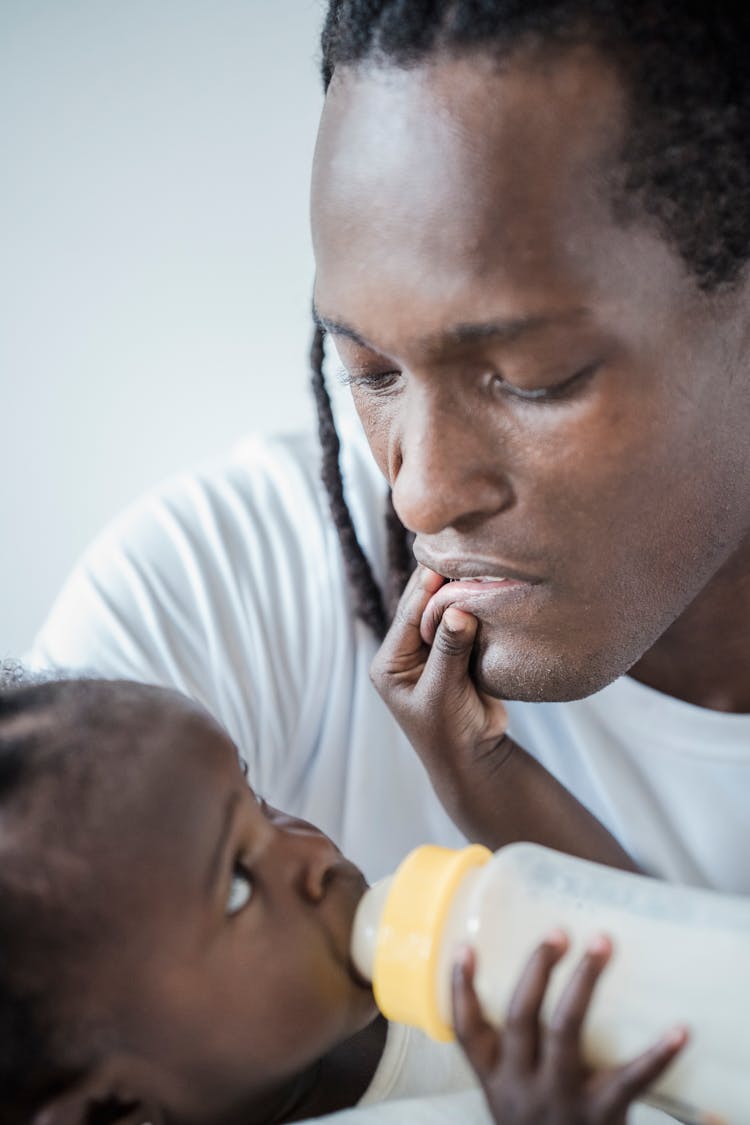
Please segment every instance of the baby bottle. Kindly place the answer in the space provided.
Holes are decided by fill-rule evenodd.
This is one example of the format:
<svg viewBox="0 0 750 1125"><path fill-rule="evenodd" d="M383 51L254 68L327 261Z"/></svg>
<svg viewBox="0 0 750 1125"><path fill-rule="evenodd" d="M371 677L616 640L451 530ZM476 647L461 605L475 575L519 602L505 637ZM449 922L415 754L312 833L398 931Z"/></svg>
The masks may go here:
<svg viewBox="0 0 750 1125"><path fill-rule="evenodd" d="M514 987L533 948L552 930L563 927L571 941L562 965L578 960L594 934L604 932L614 941L614 957L597 985L584 1028L583 1044L586 1061L597 1067L621 1064L647 1048L677 1021L690 1029L690 1042L648 1095L651 1103L695 1125L749 1125L750 1109L750 900L656 881L524 843L507 846L494 855L478 845L457 851L429 846L412 851L393 876L374 885L363 897L353 924L352 957L359 972L372 982L377 1003L386 1018L419 1027L438 1040L451 1038L451 973L458 945L471 945L477 954L475 989L487 1019L500 1027ZM553 975L542 1016L549 1015L561 993L567 974L559 969Z"/></svg>

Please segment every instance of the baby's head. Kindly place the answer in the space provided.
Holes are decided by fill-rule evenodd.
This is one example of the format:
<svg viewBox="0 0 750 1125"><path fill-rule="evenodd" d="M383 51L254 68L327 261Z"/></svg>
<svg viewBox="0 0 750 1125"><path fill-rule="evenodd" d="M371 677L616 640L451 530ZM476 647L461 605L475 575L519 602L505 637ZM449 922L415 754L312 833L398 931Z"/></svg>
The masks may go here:
<svg viewBox="0 0 750 1125"><path fill-rule="evenodd" d="M173 692L129 683L81 680L0 689L0 1086L4 1120L50 1125L162 1119L187 1125L228 1125L273 1119L325 1054L367 1025L375 1015L371 993L357 981L349 965L348 946L352 917L365 886L362 876L317 829L259 804L243 776L237 751L227 734L201 708Z"/></svg>

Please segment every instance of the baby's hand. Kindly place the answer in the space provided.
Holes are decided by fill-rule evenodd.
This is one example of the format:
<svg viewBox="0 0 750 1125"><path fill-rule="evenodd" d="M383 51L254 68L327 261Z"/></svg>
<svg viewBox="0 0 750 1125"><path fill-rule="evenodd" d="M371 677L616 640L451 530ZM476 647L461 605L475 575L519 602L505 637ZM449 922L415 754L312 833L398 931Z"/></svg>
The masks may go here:
<svg viewBox="0 0 750 1125"><path fill-rule="evenodd" d="M539 1015L552 971L567 949L567 938L557 931L533 952L512 997L504 1029L500 1033L484 1020L473 986L475 964L471 950L465 951L455 966L453 981L453 1010L456 1035L484 1091L496 1125L625 1125L628 1109L663 1072L687 1042L685 1028L675 1028L648 1050L623 1066L597 1072L586 1066L581 1055L581 1031L595 986L612 952L608 938L596 938L575 970L546 1028Z"/></svg>
<svg viewBox="0 0 750 1125"><path fill-rule="evenodd" d="M400 601L393 623L372 665L371 674L374 684L396 718L427 768L438 794L452 814L452 791L468 779L476 786L485 767L495 771L514 746L506 737L507 711L501 702L479 692L469 676L469 664L477 626L476 618L454 607L448 607L438 625L430 647L419 632L423 613L431 597L444 583L444 578L419 565L411 578Z"/></svg>

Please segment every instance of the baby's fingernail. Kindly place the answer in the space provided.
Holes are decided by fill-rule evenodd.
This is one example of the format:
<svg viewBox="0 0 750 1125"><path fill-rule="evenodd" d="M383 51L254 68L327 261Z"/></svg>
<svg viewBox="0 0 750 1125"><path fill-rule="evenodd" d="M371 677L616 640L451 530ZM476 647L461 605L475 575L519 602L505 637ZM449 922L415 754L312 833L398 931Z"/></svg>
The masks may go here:
<svg viewBox="0 0 750 1125"><path fill-rule="evenodd" d="M455 958L453 964L453 971L454 979L467 982L471 979L476 966L475 953L470 945L463 945L456 948Z"/></svg>
<svg viewBox="0 0 750 1125"><path fill-rule="evenodd" d="M687 1028L683 1026L676 1026L664 1035L662 1042L663 1046L669 1049L676 1049L683 1046L687 1041L689 1037L689 1033Z"/></svg>
<svg viewBox="0 0 750 1125"><path fill-rule="evenodd" d="M444 613L442 620L445 628L451 633L458 636L472 636L476 630L476 619L469 614L451 605Z"/></svg>
<svg viewBox="0 0 750 1125"><path fill-rule="evenodd" d="M566 932L560 928L556 928L548 933L545 939L545 944L549 945L556 949L562 950L568 947L568 936Z"/></svg>
<svg viewBox="0 0 750 1125"><path fill-rule="evenodd" d="M591 955L599 957L608 956L612 953L612 945L611 941L606 935L600 934L591 939L587 946L587 952Z"/></svg>
<svg viewBox="0 0 750 1125"><path fill-rule="evenodd" d="M469 619L460 611L452 607L445 610L443 617L443 623L448 630L453 633L462 633L465 629Z"/></svg>

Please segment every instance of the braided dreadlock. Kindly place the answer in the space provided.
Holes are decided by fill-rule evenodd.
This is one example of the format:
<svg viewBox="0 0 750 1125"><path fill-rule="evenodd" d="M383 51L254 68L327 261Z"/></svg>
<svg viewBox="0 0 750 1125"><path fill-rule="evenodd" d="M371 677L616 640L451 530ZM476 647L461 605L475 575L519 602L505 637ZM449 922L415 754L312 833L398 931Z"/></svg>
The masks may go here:
<svg viewBox="0 0 750 1125"><path fill-rule="evenodd" d="M515 0L330 0L322 33L322 79L327 91L336 67L371 60L377 65L412 66L436 51L457 53L480 50L503 58L521 46L593 44L617 65L629 98L632 128L622 151L623 178L615 205L624 222L641 212L649 215L692 272L698 287L707 292L730 286L739 279L750 257L750 82L746 61L750 50L750 9L730 0ZM321 429L329 494L355 596L356 613L381 636L386 608L345 509L338 463L338 447L332 420ZM399 561L389 583L396 589L414 564L404 530L393 512L388 518L389 561ZM328 412L322 369L314 364L314 384L319 413ZM322 336L318 330L313 354L322 360Z"/></svg>
<svg viewBox="0 0 750 1125"><path fill-rule="evenodd" d="M347 577L355 599L355 610L357 617L370 627L380 640L385 635L388 619L383 597L366 556L359 542L345 498L339 460L340 445L331 402L325 383L323 370L324 358L324 330L316 325L311 347L310 362L312 373L312 384L318 416L318 429L322 452L322 479L328 495L331 513L339 538Z"/></svg>

